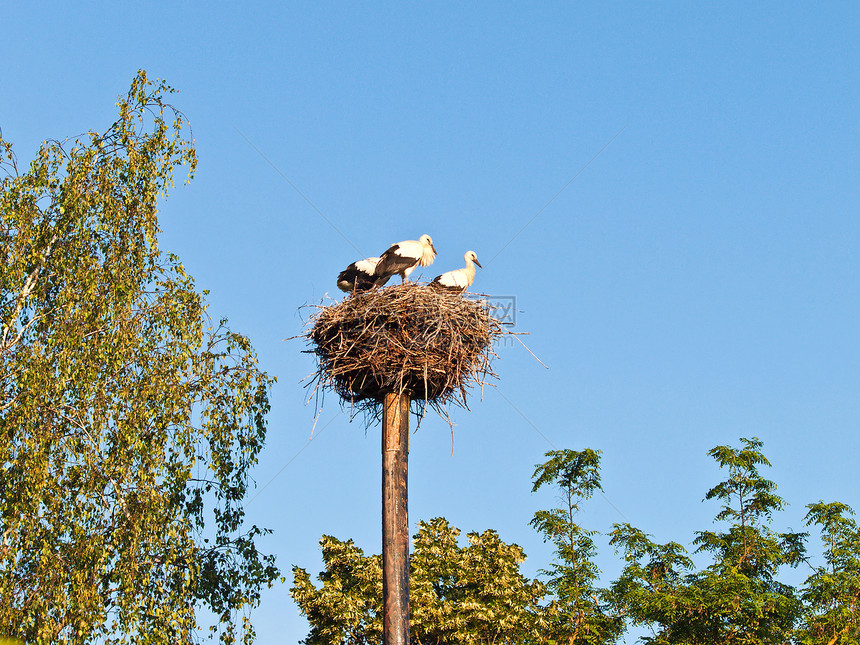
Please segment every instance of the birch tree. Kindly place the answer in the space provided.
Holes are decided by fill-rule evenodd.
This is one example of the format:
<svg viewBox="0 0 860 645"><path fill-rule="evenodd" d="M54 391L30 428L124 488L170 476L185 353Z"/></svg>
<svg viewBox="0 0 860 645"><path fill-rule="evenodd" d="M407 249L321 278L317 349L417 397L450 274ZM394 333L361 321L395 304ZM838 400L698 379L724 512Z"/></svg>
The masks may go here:
<svg viewBox="0 0 860 645"><path fill-rule="evenodd" d="M225 643L254 638L246 612L258 601L260 589L278 576L272 557L259 553L254 541L264 530L244 525L243 499L249 484L249 473L264 442L271 378L261 371L249 339L208 318L204 298L176 256L160 251L157 203L174 186L174 172L184 167L190 180L198 162L184 115L166 103L172 89L140 72L117 104L118 119L102 133L92 132L70 141L47 141L27 169L20 169L11 143L1 139L0 234L0 567L0 634L35 643L192 643L199 638L204 607L213 631Z"/></svg>

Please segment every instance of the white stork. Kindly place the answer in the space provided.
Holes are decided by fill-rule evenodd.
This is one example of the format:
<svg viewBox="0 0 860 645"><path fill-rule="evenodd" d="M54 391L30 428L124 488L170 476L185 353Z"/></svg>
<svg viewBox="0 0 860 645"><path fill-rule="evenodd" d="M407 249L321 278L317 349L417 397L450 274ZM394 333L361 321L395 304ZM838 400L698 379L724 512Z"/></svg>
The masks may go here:
<svg viewBox="0 0 860 645"><path fill-rule="evenodd" d="M366 291L376 286L381 286L386 283L388 277L381 281L373 274L380 259L379 257L372 257L354 262L339 274L337 280L337 284L338 288L345 292L362 291Z"/></svg>
<svg viewBox="0 0 860 645"><path fill-rule="evenodd" d="M393 245L383 253L375 269L376 284L381 287L390 277L396 274L400 275L403 283L407 282L409 276L417 266L428 266L435 260L436 251L429 235L424 234L417 240L402 241Z"/></svg>
<svg viewBox="0 0 860 645"><path fill-rule="evenodd" d="M475 277L475 265L482 268L477 259L475 252L470 250L465 253L464 258L466 263L466 267L444 273L434 279L430 284L431 287L442 290L453 292L461 293L465 291L467 287L471 286Z"/></svg>

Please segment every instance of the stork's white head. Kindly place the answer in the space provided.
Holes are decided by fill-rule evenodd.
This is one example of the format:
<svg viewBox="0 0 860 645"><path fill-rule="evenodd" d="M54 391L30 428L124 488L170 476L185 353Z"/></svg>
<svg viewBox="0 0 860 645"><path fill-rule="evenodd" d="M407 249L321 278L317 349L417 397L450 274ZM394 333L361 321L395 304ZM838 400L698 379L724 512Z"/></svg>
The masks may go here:
<svg viewBox="0 0 860 645"><path fill-rule="evenodd" d="M475 252L470 250L465 253L464 258L467 264L474 262L477 266L482 268L482 266L478 260Z"/></svg>

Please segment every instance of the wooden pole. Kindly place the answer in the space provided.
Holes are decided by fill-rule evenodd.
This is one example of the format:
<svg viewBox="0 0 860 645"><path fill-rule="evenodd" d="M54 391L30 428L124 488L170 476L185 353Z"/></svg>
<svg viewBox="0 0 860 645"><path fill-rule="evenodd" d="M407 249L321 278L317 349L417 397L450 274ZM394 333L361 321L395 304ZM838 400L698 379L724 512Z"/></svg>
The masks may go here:
<svg viewBox="0 0 860 645"><path fill-rule="evenodd" d="M389 393L385 395L382 431L382 547L383 569L383 645L409 645L409 545L407 480L409 395Z"/></svg>

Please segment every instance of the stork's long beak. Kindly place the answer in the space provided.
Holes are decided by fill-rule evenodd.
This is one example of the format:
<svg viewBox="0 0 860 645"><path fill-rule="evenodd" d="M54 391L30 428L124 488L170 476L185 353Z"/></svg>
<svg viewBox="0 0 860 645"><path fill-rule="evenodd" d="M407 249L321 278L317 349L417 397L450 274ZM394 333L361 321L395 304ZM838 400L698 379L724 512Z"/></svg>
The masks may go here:
<svg viewBox="0 0 860 645"><path fill-rule="evenodd" d="M474 262L478 267L483 268L479 261L475 257Z"/></svg>
<svg viewBox="0 0 860 645"><path fill-rule="evenodd" d="M438 254L434 246L431 241L430 245L432 252L433 250L434 255L438 255Z"/></svg>

